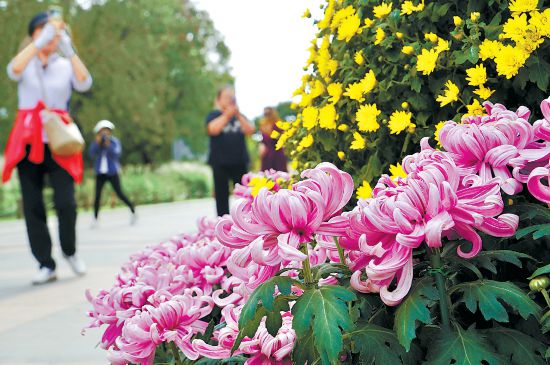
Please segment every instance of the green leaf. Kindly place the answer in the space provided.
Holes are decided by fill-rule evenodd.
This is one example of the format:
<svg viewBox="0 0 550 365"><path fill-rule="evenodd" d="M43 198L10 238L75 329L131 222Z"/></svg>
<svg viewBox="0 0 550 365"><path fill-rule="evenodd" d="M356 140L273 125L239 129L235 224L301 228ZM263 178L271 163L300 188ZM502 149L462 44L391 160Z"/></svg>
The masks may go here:
<svg viewBox="0 0 550 365"><path fill-rule="evenodd" d="M513 329L502 327L495 327L485 331L488 340L496 348L498 353L505 358L506 364L517 365L522 365L526 364L533 365L542 365L546 364L544 357L546 348L544 344L530 336Z"/></svg>
<svg viewBox="0 0 550 365"><path fill-rule="evenodd" d="M547 265L546 265L537 269L528 279L532 279L538 276L546 274L550 274L550 264L549 264Z"/></svg>
<svg viewBox="0 0 550 365"><path fill-rule="evenodd" d="M411 79L411 85L410 83L411 90L415 91L416 92L420 92L422 85L422 84L419 77L415 77Z"/></svg>
<svg viewBox="0 0 550 365"><path fill-rule="evenodd" d="M519 259L527 259L537 261L529 255L520 252L509 250L490 250L488 251L483 251L474 257L468 260L471 262L492 272L496 274L497 270L495 263L498 261L505 262L509 263L521 268L523 263Z"/></svg>
<svg viewBox="0 0 550 365"><path fill-rule="evenodd" d="M257 306L261 303L267 311L273 311L274 296L276 286L282 295L289 295L291 292L291 286L296 281L289 277L283 276L274 277L263 283L256 288L244 306L239 321L239 326L244 325L254 317Z"/></svg>
<svg viewBox="0 0 550 365"><path fill-rule="evenodd" d="M479 47L475 46L471 46L469 50L468 56L468 60L473 64L476 64L479 58Z"/></svg>
<svg viewBox="0 0 550 365"><path fill-rule="evenodd" d="M525 236L538 230L550 227L550 224L541 224L537 225L533 225L525 228L520 229L516 231L516 238L519 239L523 238Z"/></svg>
<svg viewBox="0 0 550 365"><path fill-rule="evenodd" d="M303 365L304 364L313 364L321 360L320 358L314 344L314 338L313 333L310 329L305 335L300 336L299 341L296 341L294 347L293 351L291 355L293 364Z"/></svg>
<svg viewBox="0 0 550 365"><path fill-rule="evenodd" d="M438 294L431 278L427 277L418 281L416 285L411 290L405 300L398 306L395 319L394 328L400 343L404 346L407 351L410 349L411 343L416 336L417 321L426 324L431 324L432 320L429 308L435 304L435 300L438 298Z"/></svg>
<svg viewBox="0 0 550 365"><path fill-rule="evenodd" d="M428 349L426 365L479 365L483 364L490 365L504 365L506 364L499 355L495 353L483 335L474 329L463 330L460 326L455 324L454 330L450 331L440 330L438 335L433 343Z"/></svg>
<svg viewBox="0 0 550 365"><path fill-rule="evenodd" d="M529 68L530 72L529 73L529 80L537 84L538 88L544 92L546 92L548 87L550 76L548 72L550 65L541 58L538 62Z"/></svg>
<svg viewBox="0 0 550 365"><path fill-rule="evenodd" d="M399 342L394 332L386 328L367 323L363 323L355 330L345 335L351 339L351 352L360 354L361 363L374 365L399 364L416 364L421 356L419 349L415 346L408 352Z"/></svg>
<svg viewBox="0 0 550 365"><path fill-rule="evenodd" d="M476 281L459 284L450 289L450 293L459 292L463 294L460 301L464 302L466 306L472 313L476 312L478 307L486 320L493 319L500 322L508 322L509 318L506 308L501 303L505 303L514 309L525 319L532 315L539 319L541 308L532 300L518 287L512 283L487 280Z"/></svg>
<svg viewBox="0 0 550 365"><path fill-rule="evenodd" d="M274 298L276 286L282 295L290 295L292 283L297 283L294 279L283 276L276 276L263 283L256 288L244 306L239 319L239 334L233 346L232 351L235 351L246 336L250 337L254 336L262 319L267 316L267 320L269 324L268 330L270 334L276 333L282 324L280 317L280 312L290 310L287 298Z"/></svg>
<svg viewBox="0 0 550 365"><path fill-rule="evenodd" d="M341 331L348 331L354 328L354 324L351 320L346 303L355 300L355 294L343 287L329 285L314 289L309 289L304 292L296 302L292 309L293 319L293 325L299 342L301 337L307 334L312 327L315 347L321 358L323 364L328 364L339 360L339 354L342 350L343 342Z"/></svg>
<svg viewBox="0 0 550 365"><path fill-rule="evenodd" d="M371 181L376 178L379 174L381 169L381 163L377 153L373 153L370 157L366 166L365 177L367 181Z"/></svg>

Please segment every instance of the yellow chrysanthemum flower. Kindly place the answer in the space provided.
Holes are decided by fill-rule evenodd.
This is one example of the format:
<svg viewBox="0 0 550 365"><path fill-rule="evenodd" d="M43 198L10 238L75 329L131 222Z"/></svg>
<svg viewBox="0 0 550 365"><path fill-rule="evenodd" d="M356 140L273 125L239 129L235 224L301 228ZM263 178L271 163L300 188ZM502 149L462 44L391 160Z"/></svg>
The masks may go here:
<svg viewBox="0 0 550 365"><path fill-rule="evenodd" d="M458 27L459 26L462 24L462 19L458 16L453 16L453 19L454 25Z"/></svg>
<svg viewBox="0 0 550 365"><path fill-rule="evenodd" d="M314 99L319 96L323 95L325 91L325 87L323 83L319 80L314 80L316 81L312 83L314 84L310 84L310 94L312 98L313 99Z"/></svg>
<svg viewBox="0 0 550 365"><path fill-rule="evenodd" d="M302 117L303 125L306 129L310 130L316 126L318 121L318 109L312 106L307 106L309 107L304 108L302 112Z"/></svg>
<svg viewBox="0 0 550 365"><path fill-rule="evenodd" d="M355 150L361 150L365 149L366 143L365 139L364 138L360 133L356 132L355 131L353 135L354 139L351 144L350 149Z"/></svg>
<svg viewBox="0 0 550 365"><path fill-rule="evenodd" d="M466 79L471 86L480 86L485 84L487 80L487 74L485 66L483 64L479 64L474 67L467 69L466 72L468 76Z"/></svg>
<svg viewBox="0 0 550 365"><path fill-rule="evenodd" d="M364 59L363 54L361 49L360 51L356 52L354 56L354 60L356 64L361 65L364 63Z"/></svg>
<svg viewBox="0 0 550 365"><path fill-rule="evenodd" d="M364 22L364 26L368 28L370 28L374 22L375 21L369 18L365 18Z"/></svg>
<svg viewBox="0 0 550 365"><path fill-rule="evenodd" d="M390 177L394 180L398 178L398 177L405 178L407 177L407 174L400 163L395 164L397 165L390 165L389 170L389 171L391 175Z"/></svg>
<svg viewBox="0 0 550 365"><path fill-rule="evenodd" d="M343 132L346 132L349 128L350 127L346 124L342 124L338 125L337 129Z"/></svg>
<svg viewBox="0 0 550 365"><path fill-rule="evenodd" d="M275 139L276 139L280 136L280 132L276 130L273 130L270 135L270 138Z"/></svg>
<svg viewBox="0 0 550 365"><path fill-rule="evenodd" d="M377 107L376 104L367 104L365 105L361 105L357 111L355 116L358 127L359 130L363 132L375 132L381 127L377 121L378 114L379 116L381 112Z"/></svg>
<svg viewBox="0 0 550 365"><path fill-rule="evenodd" d="M301 139L298 146L303 149L311 147L313 145L314 139L312 135L310 134L307 135Z"/></svg>
<svg viewBox="0 0 550 365"><path fill-rule="evenodd" d="M438 57L438 53L434 49L430 50L422 49L421 54L417 56L417 70L421 72L425 75L429 75L434 71Z"/></svg>
<svg viewBox="0 0 550 365"><path fill-rule="evenodd" d="M537 10L538 0L510 0L509 7L510 12L515 13L519 13L530 12L536 10Z"/></svg>
<svg viewBox="0 0 550 365"><path fill-rule="evenodd" d="M424 8L424 0L422 0L419 4L415 6L412 1L407 0L402 4L401 9L401 15L410 15L414 12L418 12L423 10Z"/></svg>
<svg viewBox="0 0 550 365"><path fill-rule="evenodd" d="M499 52L502 45L499 41L489 40L485 39L480 45L479 50L479 57L484 61L487 59L493 59Z"/></svg>
<svg viewBox="0 0 550 365"><path fill-rule="evenodd" d="M338 151L337 154L339 159L343 161L345 158L345 152L341 151Z"/></svg>
<svg viewBox="0 0 550 365"><path fill-rule="evenodd" d="M411 121L412 117L412 113L404 111L394 111L390 117L389 121L388 126L390 130L390 134L399 134L406 129L410 127L417 127Z"/></svg>
<svg viewBox="0 0 550 365"><path fill-rule="evenodd" d="M270 190L275 186L275 182L265 177L253 177L250 181L248 185L250 187L252 187L251 194L254 197L256 197L262 188L266 187L269 191Z"/></svg>
<svg viewBox="0 0 550 365"><path fill-rule="evenodd" d="M449 42L441 38L438 38L437 44L435 48L436 52L439 53L450 50L449 43Z"/></svg>
<svg viewBox="0 0 550 365"><path fill-rule="evenodd" d="M480 17L480 13L478 12L473 12L471 13L470 14L470 19L472 22L476 22L479 18Z"/></svg>
<svg viewBox="0 0 550 365"><path fill-rule="evenodd" d="M434 33L430 33L425 33L424 38L429 41L433 43L436 43L438 41L439 37Z"/></svg>
<svg viewBox="0 0 550 365"><path fill-rule="evenodd" d="M402 50L401 52L407 55L409 55L413 54L414 50L415 49L411 46L403 46Z"/></svg>
<svg viewBox="0 0 550 365"><path fill-rule="evenodd" d="M334 14L336 2L336 0L329 0L324 13L324 18L317 24L318 28L322 30L327 28L329 27L331 23L332 17Z"/></svg>
<svg viewBox="0 0 550 365"><path fill-rule="evenodd" d="M324 106L319 110L319 124L321 128L331 130L336 129L336 125L337 115L336 110L333 104L328 104Z"/></svg>
<svg viewBox="0 0 550 365"><path fill-rule="evenodd" d="M280 120L276 122L276 126L280 129L284 131L288 130L290 127L291 126L290 123Z"/></svg>
<svg viewBox="0 0 550 365"><path fill-rule="evenodd" d="M342 84L340 83L332 83L327 86L327 91L330 96L329 101L330 102L334 104L338 102L341 96L343 91Z"/></svg>
<svg viewBox="0 0 550 365"><path fill-rule="evenodd" d="M372 91L376 85L377 81L374 73L371 69L368 73L366 73L364 77L360 82L363 88L363 93L366 94Z"/></svg>
<svg viewBox="0 0 550 365"><path fill-rule="evenodd" d="M355 100L359 102L363 102L364 100L363 93L363 86L361 82L351 83L346 89L346 93L345 91L344 96L346 96L353 100Z"/></svg>
<svg viewBox="0 0 550 365"><path fill-rule="evenodd" d="M521 42L525 38L527 31L527 14L521 14L508 19L504 25L502 34L503 38L511 39L516 42Z"/></svg>
<svg viewBox="0 0 550 365"><path fill-rule="evenodd" d="M488 100L490 97L495 91L482 85L476 89L475 88L474 93L478 95L481 99L486 100Z"/></svg>
<svg viewBox="0 0 550 365"><path fill-rule="evenodd" d="M334 15L330 26L333 30L338 28L338 27L342 22L342 21L356 13L355 9L351 5L337 11Z"/></svg>
<svg viewBox="0 0 550 365"><path fill-rule="evenodd" d="M450 80L448 80L445 85L446 86L446 90L445 90L443 95L439 95L436 99L440 104L441 107L458 100L459 89L457 85L455 84Z"/></svg>
<svg viewBox="0 0 550 365"><path fill-rule="evenodd" d="M525 53L522 49L508 45L501 47L495 58L496 68L498 74L505 77L509 79L517 74L519 70L525 63L525 62L530 55Z"/></svg>
<svg viewBox="0 0 550 365"><path fill-rule="evenodd" d="M546 8L543 12L533 11L530 13L529 26L539 33L541 37L550 37L550 8Z"/></svg>
<svg viewBox="0 0 550 365"><path fill-rule="evenodd" d="M379 19L386 16L390 13L392 9L393 3L390 2L388 3L383 2L383 3L373 8L373 13L375 17Z"/></svg>
<svg viewBox="0 0 550 365"><path fill-rule="evenodd" d="M364 200L369 198L372 197L373 190L368 182L365 179L362 184L357 190L356 192L356 196L358 200Z"/></svg>
<svg viewBox="0 0 550 365"><path fill-rule="evenodd" d="M375 39L374 44L377 45L381 43L385 38L385 33L383 29L379 27L376 30Z"/></svg>
<svg viewBox="0 0 550 365"><path fill-rule="evenodd" d="M446 121L440 121L435 127L434 137L437 142L438 146L441 147L440 141L439 138L439 133L442 127L445 125Z"/></svg>
<svg viewBox="0 0 550 365"><path fill-rule="evenodd" d="M484 109L480 102L476 99L474 99L474 100L471 104L467 105L466 106L468 111L467 112L466 116L479 116L484 114Z"/></svg>
<svg viewBox="0 0 550 365"><path fill-rule="evenodd" d="M338 28L338 35L337 40L344 40L347 42L358 32L361 22L360 17L356 14L348 17L342 21Z"/></svg>

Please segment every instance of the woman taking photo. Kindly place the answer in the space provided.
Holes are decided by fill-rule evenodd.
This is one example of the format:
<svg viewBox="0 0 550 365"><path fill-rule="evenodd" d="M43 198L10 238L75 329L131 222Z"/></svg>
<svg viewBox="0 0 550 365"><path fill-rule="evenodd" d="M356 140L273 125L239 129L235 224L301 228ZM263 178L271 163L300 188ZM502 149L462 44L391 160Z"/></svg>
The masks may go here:
<svg viewBox="0 0 550 365"><path fill-rule="evenodd" d="M47 144L48 140L40 113L46 109L64 118L68 118L68 106L73 88L82 93L91 87L92 79L87 69L75 51L65 25L58 17L54 18L44 11L33 17L28 26L28 34L32 41L17 54L7 66L8 77L18 83L18 113L7 143L5 153L5 164L2 176L3 183L10 179L13 169L17 168L23 200L23 209L31 250L39 265L39 270L32 283L36 285L56 280L56 264L52 256L52 243L47 224L47 217L43 196L46 174L54 192L54 203L59 223L59 238L63 254L77 276L85 274L86 266L76 255L76 238L75 229L77 213L74 192L74 182L80 183L83 176L82 153L66 156L59 156L51 152Z"/></svg>
<svg viewBox="0 0 550 365"><path fill-rule="evenodd" d="M248 172L249 157L245 141L245 136L254 133L255 128L239 110L236 101L233 87L227 86L218 91L215 104L217 108L208 114L206 121L207 132L210 137L210 147L208 161L213 171L217 215L222 216L229 213L229 182L240 183L243 175Z"/></svg>

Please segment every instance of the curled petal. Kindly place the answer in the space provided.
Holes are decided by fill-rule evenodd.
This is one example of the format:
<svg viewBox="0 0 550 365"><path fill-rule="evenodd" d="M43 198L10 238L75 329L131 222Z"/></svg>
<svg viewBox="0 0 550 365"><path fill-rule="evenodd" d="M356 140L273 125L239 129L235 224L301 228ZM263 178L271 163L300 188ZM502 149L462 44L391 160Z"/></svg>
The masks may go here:
<svg viewBox="0 0 550 365"><path fill-rule="evenodd" d="M550 203L550 186L546 185L541 182L542 178L547 180L547 183L550 175L550 171L548 168L538 167L533 170L529 176L527 183L527 187L530 193L536 198L541 201L545 203Z"/></svg>
<svg viewBox="0 0 550 365"><path fill-rule="evenodd" d="M444 211L427 222L425 230L426 238L426 242L429 247L442 247L441 239L443 232L448 230L454 227L455 223L452 218L450 214L446 211Z"/></svg>

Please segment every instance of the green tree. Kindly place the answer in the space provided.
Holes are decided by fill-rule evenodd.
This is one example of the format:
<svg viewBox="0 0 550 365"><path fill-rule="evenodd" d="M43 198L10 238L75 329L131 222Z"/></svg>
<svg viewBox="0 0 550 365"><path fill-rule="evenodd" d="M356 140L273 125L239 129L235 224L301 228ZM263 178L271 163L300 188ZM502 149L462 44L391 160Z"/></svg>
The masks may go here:
<svg viewBox="0 0 550 365"><path fill-rule="evenodd" d="M0 63L5 66L16 52L26 31L26 24L34 13L47 9L48 5L55 3L64 7L66 20L71 26L75 45L93 75L94 84L90 92L80 95L74 94L71 104L71 113L80 125L87 140L93 139L92 127L99 119L110 119L116 124L118 136L123 140L125 152L124 159L131 162L143 162L148 158L158 162L170 158L171 144L176 137L184 138L195 153L203 153L206 149L206 138L203 125L205 115L211 107L217 85L231 81L227 66L229 51L206 13L198 10L187 0L165 0L152 2L144 0L126 1L111 0L95 2L88 8L82 8L75 0L53 1L25 1L7 0L0 8L0 31L4 36L0 41L6 51L0 54ZM8 80L4 72L0 72L0 148L4 146L16 109L16 85Z"/></svg>

